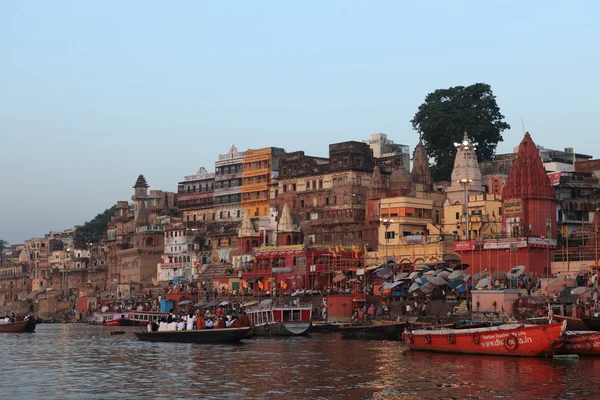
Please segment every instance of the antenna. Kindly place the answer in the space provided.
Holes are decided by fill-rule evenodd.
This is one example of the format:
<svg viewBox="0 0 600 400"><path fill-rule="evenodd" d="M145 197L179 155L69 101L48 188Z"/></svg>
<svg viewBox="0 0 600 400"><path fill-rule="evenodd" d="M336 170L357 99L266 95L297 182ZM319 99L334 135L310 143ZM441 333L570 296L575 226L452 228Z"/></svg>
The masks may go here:
<svg viewBox="0 0 600 400"><path fill-rule="evenodd" d="M525 134L525 130L524 126L523 117L521 116L522 127L523 133L524 134Z"/></svg>

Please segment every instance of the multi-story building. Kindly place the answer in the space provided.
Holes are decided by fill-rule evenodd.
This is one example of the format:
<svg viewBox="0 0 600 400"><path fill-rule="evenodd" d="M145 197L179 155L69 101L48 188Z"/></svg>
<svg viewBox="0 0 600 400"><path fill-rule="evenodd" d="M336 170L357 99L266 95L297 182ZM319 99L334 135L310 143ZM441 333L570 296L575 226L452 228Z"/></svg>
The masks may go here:
<svg viewBox="0 0 600 400"><path fill-rule="evenodd" d="M214 198L215 172L209 172L202 166L195 175L185 176L184 181L178 183L178 193L177 206L180 212L182 212L184 222L208 222L214 220L215 215Z"/></svg>
<svg viewBox="0 0 600 400"><path fill-rule="evenodd" d="M278 178L280 167L280 157L285 153L284 149L272 147L255 150L248 150L242 162L242 198L241 202L243 210L249 212L251 217L268 216L270 213L270 194L271 184L273 180Z"/></svg>
<svg viewBox="0 0 600 400"><path fill-rule="evenodd" d="M241 203L242 193L242 163L247 152L239 152L235 146L232 146L226 154L219 154L218 159L215 163L214 190L215 221L241 221L243 215Z"/></svg>
<svg viewBox="0 0 600 400"><path fill-rule="evenodd" d="M178 278L193 280L197 273L196 269L197 255L194 244L196 228L187 229L184 222L179 219L171 218L167 220L163 220L164 240L164 252L162 258L162 263L158 264L157 271L158 281L171 281Z"/></svg>
<svg viewBox="0 0 600 400"><path fill-rule="evenodd" d="M370 139L363 141L369 145L375 158L398 157L399 155L402 159L402 163L403 167L406 171L410 171L410 147L407 145L397 144L392 140L388 139L386 134L380 133L376 133L371 135Z"/></svg>
<svg viewBox="0 0 600 400"><path fill-rule="evenodd" d="M376 239L376 227L365 226L365 202L376 161L368 144L351 141L329 145L329 158L305 156L303 152L290 153L282 156L278 186L273 196L276 200L279 215L287 203L294 224L299 224L307 240L320 244L362 245L368 238Z"/></svg>

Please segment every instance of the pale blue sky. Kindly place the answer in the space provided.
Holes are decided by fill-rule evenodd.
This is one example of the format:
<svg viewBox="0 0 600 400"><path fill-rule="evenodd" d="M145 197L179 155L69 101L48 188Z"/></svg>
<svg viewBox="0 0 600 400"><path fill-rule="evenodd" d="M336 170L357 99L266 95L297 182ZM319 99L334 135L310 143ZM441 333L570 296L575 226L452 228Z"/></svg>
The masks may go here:
<svg viewBox="0 0 600 400"><path fill-rule="evenodd" d="M426 95L434 89L483 82L490 84L512 130L506 133L498 151L508 152L522 139L521 116L537 144L554 148L574 147L576 151L597 155L599 83L600 2L594 1L302 1L159 2L147 1L17 1L0 3L0 237L13 243L85 222L119 200L129 200L137 174L144 173L152 189L176 190L176 183L202 166L213 171L215 158L234 144L241 150L272 145L325 157L330 143L368 138L371 133L384 132L397 142L414 146L418 139L409 122Z"/></svg>

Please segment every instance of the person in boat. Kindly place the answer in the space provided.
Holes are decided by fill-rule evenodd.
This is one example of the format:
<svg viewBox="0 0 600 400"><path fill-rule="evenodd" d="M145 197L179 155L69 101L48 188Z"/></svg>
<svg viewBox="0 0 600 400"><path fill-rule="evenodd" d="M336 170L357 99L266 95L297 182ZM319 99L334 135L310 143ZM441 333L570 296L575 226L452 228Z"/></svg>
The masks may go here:
<svg viewBox="0 0 600 400"><path fill-rule="evenodd" d="M185 330L186 326L186 323L180 318L177 323L176 328L177 331L181 331Z"/></svg>
<svg viewBox="0 0 600 400"><path fill-rule="evenodd" d="M207 319L206 322L206 328L209 329L213 329L215 326L214 321L211 319Z"/></svg>
<svg viewBox="0 0 600 400"><path fill-rule="evenodd" d="M232 315L227 315L227 318L225 322L226 328L230 327L232 317L230 316Z"/></svg>
<svg viewBox="0 0 600 400"><path fill-rule="evenodd" d="M225 318L222 316L220 317L219 317L215 328L220 329L222 329L226 328Z"/></svg>
<svg viewBox="0 0 600 400"><path fill-rule="evenodd" d="M247 316L245 311L243 311L239 321L239 326L242 327L250 327L250 321L248 316Z"/></svg>
<svg viewBox="0 0 600 400"><path fill-rule="evenodd" d="M237 328L240 327L240 324L238 319L237 318L233 318L233 319L230 324L229 327L233 328Z"/></svg>
<svg viewBox="0 0 600 400"><path fill-rule="evenodd" d="M195 315L194 315L190 312L188 315L186 323L187 323L186 330L193 330L194 328L195 323L196 319Z"/></svg>
<svg viewBox="0 0 600 400"><path fill-rule="evenodd" d="M201 330L206 328L206 322L204 318L200 313L196 318L196 322L195 320L197 330Z"/></svg>

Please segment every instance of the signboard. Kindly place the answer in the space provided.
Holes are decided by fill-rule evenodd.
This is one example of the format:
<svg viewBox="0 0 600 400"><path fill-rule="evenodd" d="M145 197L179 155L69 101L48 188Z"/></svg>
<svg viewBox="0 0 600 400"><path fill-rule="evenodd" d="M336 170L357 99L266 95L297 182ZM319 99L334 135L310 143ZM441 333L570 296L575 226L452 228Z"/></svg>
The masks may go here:
<svg viewBox="0 0 600 400"><path fill-rule="evenodd" d="M546 238L539 238L532 237L528 238L529 245L530 244L535 246L550 247L558 245L556 239Z"/></svg>
<svg viewBox="0 0 600 400"><path fill-rule="evenodd" d="M527 247L527 238L506 238L508 239L488 240L484 241L483 248L486 249L498 249L523 248Z"/></svg>
<svg viewBox="0 0 600 400"><path fill-rule="evenodd" d="M313 220L318 220L318 213L311 213L310 215L310 219Z"/></svg>
<svg viewBox="0 0 600 400"><path fill-rule="evenodd" d="M422 243L422 236L420 235L410 235L405 237L406 239L406 243L411 244L418 244Z"/></svg>
<svg viewBox="0 0 600 400"><path fill-rule="evenodd" d="M466 251L473 250L473 242L471 241L461 241L459 242L454 242L453 245L453 249L456 251Z"/></svg>
<svg viewBox="0 0 600 400"><path fill-rule="evenodd" d="M507 199L509 200L505 200L503 205L504 207L504 213L507 214L517 214L521 213L522 209L522 204L521 199Z"/></svg>
<svg viewBox="0 0 600 400"><path fill-rule="evenodd" d="M291 273L292 271L292 267L274 267L276 268L272 268L272 273L274 274Z"/></svg>
<svg viewBox="0 0 600 400"><path fill-rule="evenodd" d="M181 263L165 263L161 264L161 266L162 269L169 269L182 268L184 265Z"/></svg>
<svg viewBox="0 0 600 400"><path fill-rule="evenodd" d="M552 186L556 186L560 184L561 172L562 171L557 171L559 172L552 172L547 174L550 180L550 182Z"/></svg>

